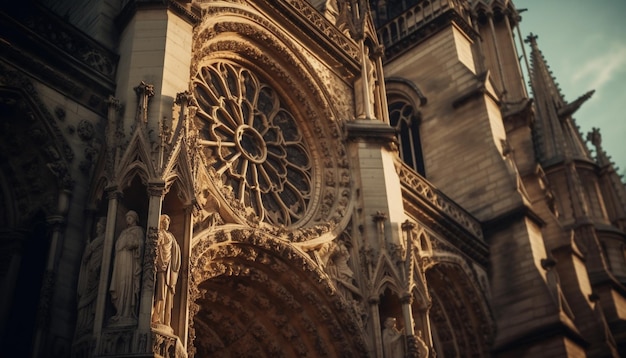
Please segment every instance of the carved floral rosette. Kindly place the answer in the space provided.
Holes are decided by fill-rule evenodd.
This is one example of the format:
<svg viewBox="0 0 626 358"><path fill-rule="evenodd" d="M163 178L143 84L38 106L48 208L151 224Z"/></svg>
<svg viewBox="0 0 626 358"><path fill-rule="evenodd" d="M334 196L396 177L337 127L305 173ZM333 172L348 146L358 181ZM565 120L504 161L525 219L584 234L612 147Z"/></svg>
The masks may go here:
<svg viewBox="0 0 626 358"><path fill-rule="evenodd" d="M209 189L221 202L220 209L226 212L225 221L249 225L263 229L294 242L308 241L327 233L337 234L346 223L351 200L350 179L347 155L335 109L331 103L331 97L343 94L330 94L323 83L311 69L312 65L291 38L256 12L237 6L206 4L204 21L196 28L191 92L196 106L194 125L198 131L198 144L201 160L198 176L207 180L199 190Z"/></svg>

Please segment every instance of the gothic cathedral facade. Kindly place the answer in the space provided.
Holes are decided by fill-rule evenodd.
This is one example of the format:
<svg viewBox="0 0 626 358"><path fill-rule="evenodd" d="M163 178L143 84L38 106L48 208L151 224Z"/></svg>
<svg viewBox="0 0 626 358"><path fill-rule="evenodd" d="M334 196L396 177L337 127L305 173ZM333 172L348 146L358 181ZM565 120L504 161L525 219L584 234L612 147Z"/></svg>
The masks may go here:
<svg viewBox="0 0 626 358"><path fill-rule="evenodd" d="M626 188L603 148L599 129L583 136L572 116L594 92L567 103L559 91L534 34L522 38L518 25L522 17L511 0L90 0L81 1L26 0L0 5L0 286L0 340L7 357L433 357L617 357L626 355ZM529 87L521 70L528 67Z"/></svg>

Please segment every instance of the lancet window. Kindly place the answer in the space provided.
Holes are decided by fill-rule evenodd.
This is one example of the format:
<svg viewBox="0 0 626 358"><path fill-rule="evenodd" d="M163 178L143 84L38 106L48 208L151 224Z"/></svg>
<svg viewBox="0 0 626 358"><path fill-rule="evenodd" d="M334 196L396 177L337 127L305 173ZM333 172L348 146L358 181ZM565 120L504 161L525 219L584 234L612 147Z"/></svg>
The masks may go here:
<svg viewBox="0 0 626 358"><path fill-rule="evenodd" d="M396 100L389 103L389 113L390 123L392 127L396 128L400 154L402 160L420 174L425 177L425 169L420 138L419 118L413 106L404 100Z"/></svg>

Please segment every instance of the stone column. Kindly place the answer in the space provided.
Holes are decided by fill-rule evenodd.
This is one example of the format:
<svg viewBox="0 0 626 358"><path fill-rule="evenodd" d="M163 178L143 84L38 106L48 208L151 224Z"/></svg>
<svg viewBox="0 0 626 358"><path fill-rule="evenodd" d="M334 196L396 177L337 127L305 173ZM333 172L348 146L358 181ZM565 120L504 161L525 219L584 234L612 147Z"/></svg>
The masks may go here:
<svg viewBox="0 0 626 358"><path fill-rule="evenodd" d="M140 334L148 333L150 330L152 311L154 298L155 273L155 264L157 244L157 235L159 228L159 221L161 213L162 204L162 200L165 194L165 183L162 181L155 181L148 184L149 201L148 216L146 225L147 229L146 243L144 251L142 290L140 296L140 309L138 317L138 329Z"/></svg>
<svg viewBox="0 0 626 358"><path fill-rule="evenodd" d="M96 300L95 316L94 321L93 335L98 341L97 345L99 345L103 325L109 279L109 273L111 269L112 253L113 250L116 222L119 200L122 194L115 187L106 188L108 195L108 205L106 227L102 253L103 255L100 273L100 279L98 287L98 294Z"/></svg>
<svg viewBox="0 0 626 358"><path fill-rule="evenodd" d="M414 330L414 323L411 304L413 300L412 296L410 292L406 292L401 298L403 318L405 325L405 334L408 336L413 336L415 331Z"/></svg>
<svg viewBox="0 0 626 358"><path fill-rule="evenodd" d="M378 306L380 302L379 297L373 296L369 298L368 302L370 306L370 316L371 314L370 322L372 325L372 332L374 336L375 347L374 345L375 353L374 357L383 358L383 349L382 334L380 322L380 316Z"/></svg>
<svg viewBox="0 0 626 358"><path fill-rule="evenodd" d="M190 275L189 266L189 259L191 255L191 243L193 232L193 205L192 205L185 208L184 236L183 236L181 245L181 268L179 273L180 289L177 293L180 296L178 301L180 305L178 309L179 317L177 324L177 331L182 344L185 349L187 349L189 311L187 303L189 298L189 279ZM171 326L175 326L173 322Z"/></svg>

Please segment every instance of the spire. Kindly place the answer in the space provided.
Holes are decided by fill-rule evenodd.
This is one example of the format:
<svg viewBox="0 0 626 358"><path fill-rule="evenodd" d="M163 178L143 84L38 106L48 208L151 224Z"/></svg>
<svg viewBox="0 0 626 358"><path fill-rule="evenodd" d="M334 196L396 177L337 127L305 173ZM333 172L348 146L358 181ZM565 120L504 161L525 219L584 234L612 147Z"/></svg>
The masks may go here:
<svg viewBox="0 0 626 358"><path fill-rule="evenodd" d="M587 139L595 148L596 158L596 162L600 169L599 173L600 183L600 188L603 194L608 215L611 222L622 230L626 230L626 187L622 181L622 179L618 173L618 168L616 168L610 157L606 153L602 146L602 137L598 128L592 128L592 131L587 134Z"/></svg>
<svg viewBox="0 0 626 358"><path fill-rule="evenodd" d="M536 119L533 133L539 161L545 165L549 165L567 160L580 159L592 161L589 151L585 145L582 135L572 116L578 110L582 104L592 96L595 91L590 91L580 97L573 102L569 103L565 100L556 81L551 72L544 57L537 45L537 36L531 33L524 41L531 46L529 77L535 103Z"/></svg>
<svg viewBox="0 0 626 358"><path fill-rule="evenodd" d="M591 132L587 133L587 140L595 147L596 155L596 161L599 167L602 168L612 165L610 159L606 153L602 146L602 139L601 134L599 129L594 127Z"/></svg>

